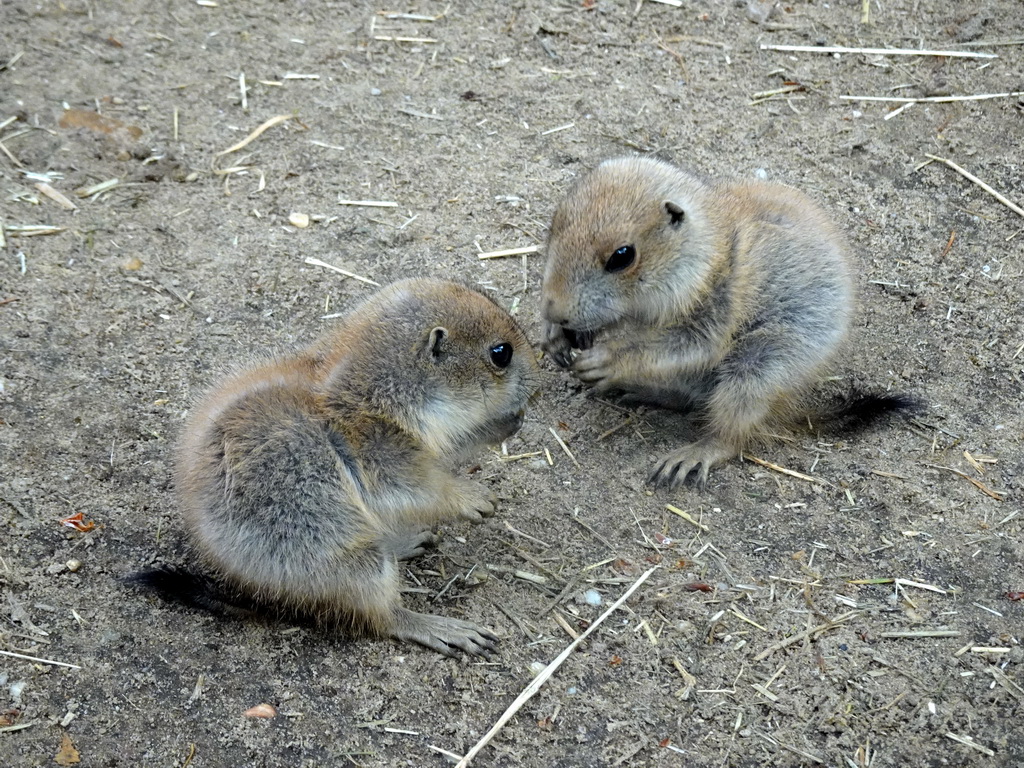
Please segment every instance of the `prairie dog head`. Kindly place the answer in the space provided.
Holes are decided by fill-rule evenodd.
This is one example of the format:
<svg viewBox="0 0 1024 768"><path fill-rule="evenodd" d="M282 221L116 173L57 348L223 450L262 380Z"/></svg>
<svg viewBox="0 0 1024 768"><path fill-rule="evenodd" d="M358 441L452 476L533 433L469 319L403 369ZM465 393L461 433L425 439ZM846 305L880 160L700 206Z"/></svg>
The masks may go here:
<svg viewBox="0 0 1024 768"><path fill-rule="evenodd" d="M682 317L705 290L713 269L719 228L711 218L717 213L708 203L713 193L711 184L666 163L642 157L608 159L577 181L553 215L547 247L547 259L542 294L542 309L545 320L578 335L590 335L628 318L654 326Z"/></svg>
<svg viewBox="0 0 1024 768"><path fill-rule="evenodd" d="M369 408L400 423L437 453L452 455L507 438L521 426L525 406L537 387L539 374L535 353L514 318L479 292L457 283L431 279L409 279L390 284L352 312L330 339L333 345L344 350L325 382L327 399L340 394L347 402L360 398Z"/></svg>

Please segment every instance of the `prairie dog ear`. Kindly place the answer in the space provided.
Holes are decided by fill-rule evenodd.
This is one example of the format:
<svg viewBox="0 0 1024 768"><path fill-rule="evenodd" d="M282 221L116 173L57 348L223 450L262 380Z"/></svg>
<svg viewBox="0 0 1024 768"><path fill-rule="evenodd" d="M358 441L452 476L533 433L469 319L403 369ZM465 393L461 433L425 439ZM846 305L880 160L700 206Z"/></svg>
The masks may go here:
<svg viewBox="0 0 1024 768"><path fill-rule="evenodd" d="M449 335L449 330L441 326L437 326L428 331L424 340L423 353L425 357L436 363L444 359L446 355L446 342Z"/></svg>
<svg viewBox="0 0 1024 768"><path fill-rule="evenodd" d="M664 207L670 218L670 222L673 227L677 227L682 224L686 216L684 209L679 204L671 200L669 200L664 202Z"/></svg>

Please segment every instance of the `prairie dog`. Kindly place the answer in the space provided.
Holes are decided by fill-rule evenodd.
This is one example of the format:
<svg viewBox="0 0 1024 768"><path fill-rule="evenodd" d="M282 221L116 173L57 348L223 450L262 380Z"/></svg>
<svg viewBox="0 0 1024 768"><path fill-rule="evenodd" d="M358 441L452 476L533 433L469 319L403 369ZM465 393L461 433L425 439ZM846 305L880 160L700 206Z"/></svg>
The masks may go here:
<svg viewBox="0 0 1024 768"><path fill-rule="evenodd" d="M654 485L677 486L693 471L697 484L704 485L711 467L739 454L752 440L795 413L797 396L831 359L847 332L855 302L843 238L824 212L802 193L776 183L709 181L660 161L637 156L607 160L576 182L554 214L550 229L542 294L545 351L598 393L621 392L634 400L671 408L696 409L702 424L697 440L661 459L649 479ZM843 416L864 417L907 405L905 399L871 396L844 405Z"/></svg>
<svg viewBox="0 0 1024 768"><path fill-rule="evenodd" d="M446 465L485 444L504 440L521 426L525 406L538 384L535 354L515 321L492 301L464 286L440 280L410 279L389 285L355 309L317 343L302 352L248 368L223 380L189 416L176 456L176 487L187 533L205 568L240 594L371 634L415 642L447 655L487 653L498 639L489 631L460 620L416 613L402 606L397 561L416 556L435 540L428 527L459 515L477 522L495 512L489 493L479 484L454 476Z"/></svg>

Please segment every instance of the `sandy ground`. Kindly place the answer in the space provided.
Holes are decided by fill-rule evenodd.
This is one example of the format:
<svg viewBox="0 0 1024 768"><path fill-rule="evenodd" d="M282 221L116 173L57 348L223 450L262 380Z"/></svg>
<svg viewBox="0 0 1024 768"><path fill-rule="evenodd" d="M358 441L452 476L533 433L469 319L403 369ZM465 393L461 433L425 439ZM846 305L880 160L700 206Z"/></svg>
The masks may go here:
<svg viewBox="0 0 1024 768"><path fill-rule="evenodd" d="M14 766L444 766L474 745L532 677L651 566L661 566L588 640L474 761L479 766L1012 766L1024 764L1024 650L1024 590L1021 266L1024 219L929 154L952 160L1024 205L1022 97L910 105L845 99L847 95L916 98L1022 90L1024 20L1019 1L881 0L864 23L860 0L748 5L724 0L539 2L245 2L113 3L4 0L0 5L0 442L0 649L50 661L0 656L0 764ZM798 436L759 455L814 482L739 460L715 471L707 489L649 493L642 482L657 458L679 444L685 418L656 411L626 411L594 400L565 374L545 365L543 394L508 453L551 452L517 461L482 453L478 473L502 499L500 515L481 526L446 526L441 550L408 566L409 605L490 625L504 640L491 661L453 660L388 641L347 638L279 621L239 621L178 608L122 586L118 577L157 562L182 563L182 535L169 483L169 452L191 400L233 361L310 341L373 287L303 261L311 256L381 283L409 275L457 276L493 293L537 340L543 254L480 261L478 252L543 244L549 215L573 177L607 156L653 152L714 176L768 176L816 197L850 235L862 307L836 373L842 383L920 394L927 412L852 436ZM997 58L798 53L761 49L766 44L956 49ZM224 152L276 115L287 117L241 149ZM260 702L278 708L272 720L242 715ZM340 200L396 202L389 208L339 205ZM577 467L555 442L552 427L575 454ZM84 533L60 522L80 512Z"/></svg>

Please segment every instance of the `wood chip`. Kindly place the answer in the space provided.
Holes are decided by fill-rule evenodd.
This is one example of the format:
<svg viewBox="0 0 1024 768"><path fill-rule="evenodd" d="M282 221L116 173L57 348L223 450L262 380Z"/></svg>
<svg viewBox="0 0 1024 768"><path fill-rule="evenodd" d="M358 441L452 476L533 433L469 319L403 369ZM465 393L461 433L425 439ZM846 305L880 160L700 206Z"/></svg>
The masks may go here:
<svg viewBox="0 0 1024 768"><path fill-rule="evenodd" d="M14 237L26 237L43 236L55 234L65 231L66 227L60 227L48 225L6 225L4 228L7 235Z"/></svg>
<svg viewBox="0 0 1024 768"><path fill-rule="evenodd" d="M66 210L74 210L78 208L76 204L68 198L62 193L55 189L50 184L43 182L39 182L34 185L39 192Z"/></svg>
<svg viewBox="0 0 1024 768"><path fill-rule="evenodd" d="M763 686L754 682L751 686L754 690L771 701L774 702L778 701L778 696L773 693Z"/></svg>
<svg viewBox="0 0 1024 768"><path fill-rule="evenodd" d="M85 198L95 196L114 188L121 184L120 179L114 178L89 186L80 188L75 190L76 197Z"/></svg>
<svg viewBox="0 0 1024 768"><path fill-rule="evenodd" d="M53 759L59 766L69 766L80 763L81 759L80 753L75 746L69 734L65 732L62 735L61 745L56 755Z"/></svg>
<svg viewBox="0 0 1024 768"><path fill-rule="evenodd" d="M558 611L554 611L553 616L555 620L559 625L573 640L577 640L579 638L579 634L575 629L571 627L566 620Z"/></svg>
<svg viewBox="0 0 1024 768"><path fill-rule="evenodd" d="M277 716L278 710L272 705L265 703L261 703L250 708L242 713L244 717L253 718L271 719Z"/></svg>
<svg viewBox="0 0 1024 768"><path fill-rule="evenodd" d="M1002 670L995 666L991 666L986 667L986 671L1001 685L1005 688L1012 697L1024 704L1024 689L1006 675Z"/></svg>

